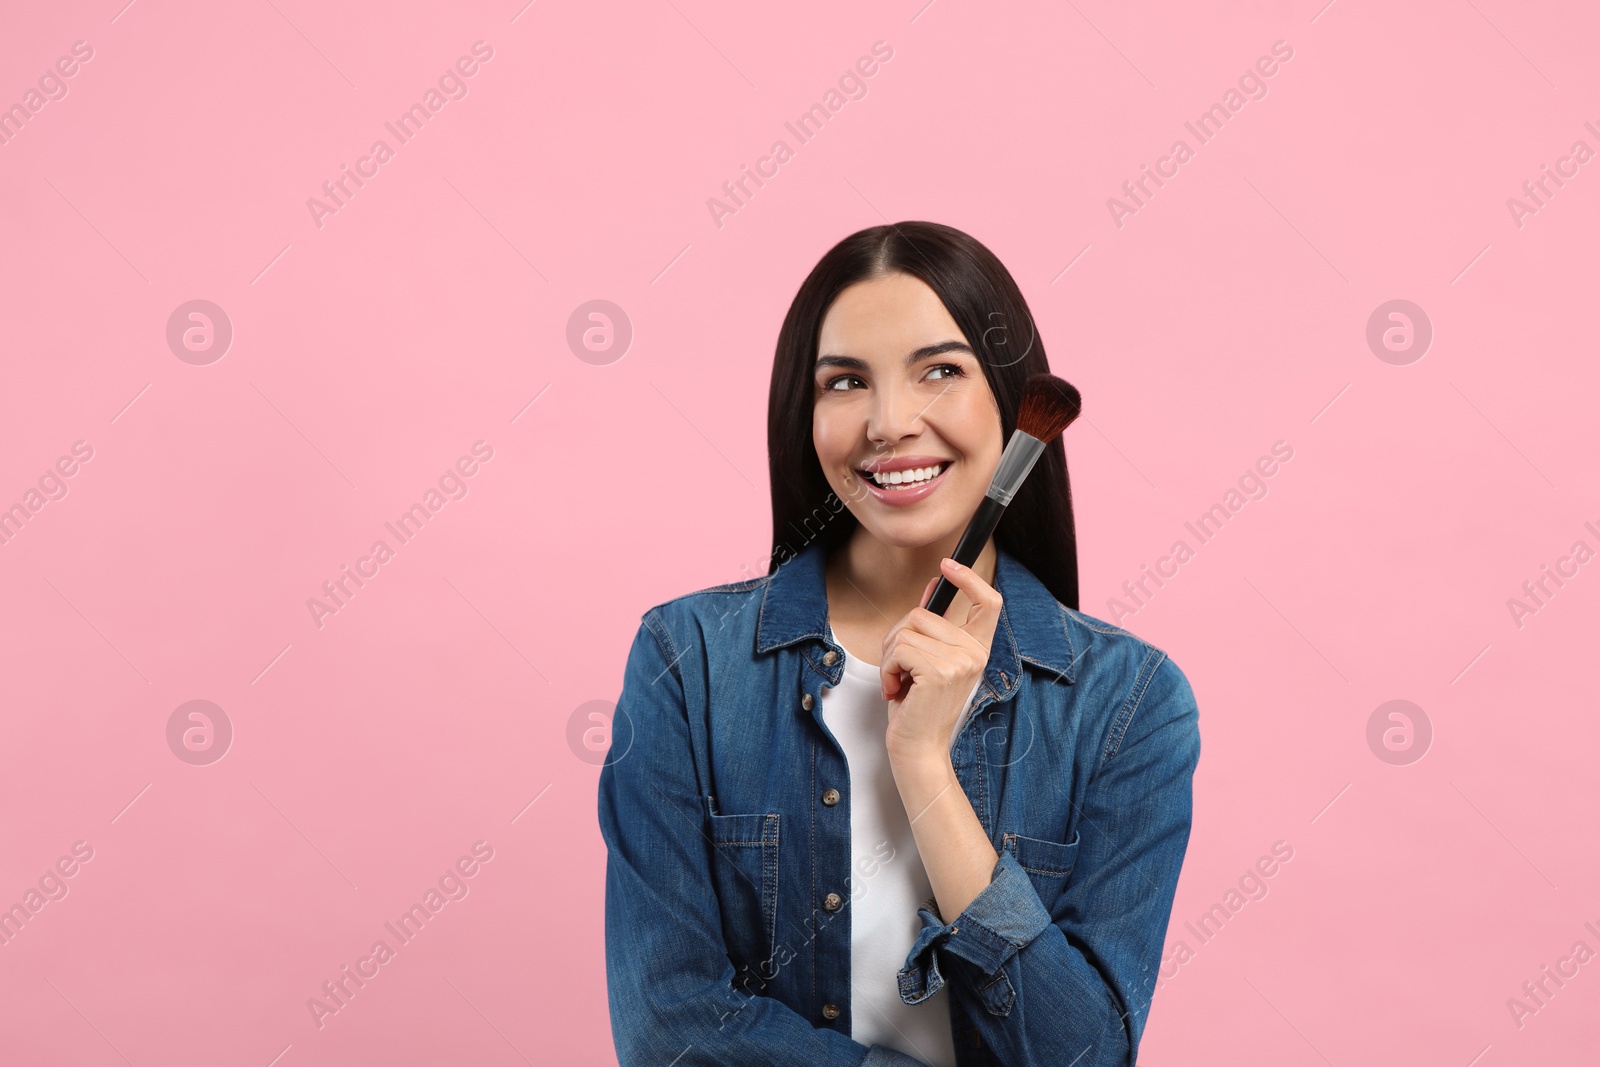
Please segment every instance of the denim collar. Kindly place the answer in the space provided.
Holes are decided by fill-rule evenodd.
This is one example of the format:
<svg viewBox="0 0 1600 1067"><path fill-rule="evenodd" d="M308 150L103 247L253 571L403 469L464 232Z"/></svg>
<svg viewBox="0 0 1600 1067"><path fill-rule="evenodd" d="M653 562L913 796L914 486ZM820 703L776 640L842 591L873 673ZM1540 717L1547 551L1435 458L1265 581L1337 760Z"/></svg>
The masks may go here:
<svg viewBox="0 0 1600 1067"><path fill-rule="evenodd" d="M998 545L994 586L1004 600L983 679L997 701L1008 700L1019 685L1024 661L1054 672L1071 684L1075 679L1076 660L1065 611L1046 587L1024 564ZM810 666L837 686L846 653L836 642L830 641L825 580L826 555L822 543L814 541L796 556L780 565L770 578L762 599L756 634L756 652L763 653L801 641L810 641L801 651ZM833 665L823 664L822 655L829 650L837 654Z"/></svg>

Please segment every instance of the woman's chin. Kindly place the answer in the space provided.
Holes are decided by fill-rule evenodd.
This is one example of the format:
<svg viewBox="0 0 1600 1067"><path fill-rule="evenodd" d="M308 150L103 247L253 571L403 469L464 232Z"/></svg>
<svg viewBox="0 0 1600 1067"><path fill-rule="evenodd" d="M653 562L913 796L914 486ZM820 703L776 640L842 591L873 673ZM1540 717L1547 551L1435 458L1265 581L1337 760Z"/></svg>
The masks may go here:
<svg viewBox="0 0 1600 1067"><path fill-rule="evenodd" d="M870 521L860 521L862 528L885 545L901 549L920 549L932 544L943 544L959 538L965 529L965 523L953 525L947 515L914 515L908 513L885 517L874 515ZM859 510L856 517L861 520Z"/></svg>

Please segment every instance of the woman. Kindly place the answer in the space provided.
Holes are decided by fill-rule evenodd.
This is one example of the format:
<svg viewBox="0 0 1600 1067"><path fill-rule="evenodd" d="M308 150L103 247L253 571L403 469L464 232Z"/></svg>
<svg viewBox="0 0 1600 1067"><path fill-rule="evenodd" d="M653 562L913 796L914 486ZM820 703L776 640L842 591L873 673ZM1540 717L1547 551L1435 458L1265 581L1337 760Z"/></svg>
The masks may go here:
<svg viewBox="0 0 1600 1067"><path fill-rule="evenodd" d="M1025 379L1049 368L1026 305L1009 273L985 246L950 226L913 221L856 232L827 253L802 284L780 331L768 403L774 546L768 575L686 594L648 610L632 644L599 789L599 820L608 851L605 906L608 995L616 1051L621 1064L961 1065L1134 1065L1150 1002L1191 821L1191 779L1199 757L1198 712L1187 678L1160 648L1078 611L1075 537L1063 443L1053 439L970 570L948 558L985 493L1015 419ZM960 590L944 618L923 608L941 573Z"/></svg>

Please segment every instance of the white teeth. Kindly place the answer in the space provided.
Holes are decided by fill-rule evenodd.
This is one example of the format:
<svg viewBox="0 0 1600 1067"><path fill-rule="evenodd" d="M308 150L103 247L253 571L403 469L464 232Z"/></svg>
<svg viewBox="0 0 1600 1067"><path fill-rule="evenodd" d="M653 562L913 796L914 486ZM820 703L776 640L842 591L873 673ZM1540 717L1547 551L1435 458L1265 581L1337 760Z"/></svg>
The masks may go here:
<svg viewBox="0 0 1600 1067"><path fill-rule="evenodd" d="M943 463L932 466L885 473L874 478L875 484L883 488L894 487L915 488L927 483L940 474L950 464Z"/></svg>

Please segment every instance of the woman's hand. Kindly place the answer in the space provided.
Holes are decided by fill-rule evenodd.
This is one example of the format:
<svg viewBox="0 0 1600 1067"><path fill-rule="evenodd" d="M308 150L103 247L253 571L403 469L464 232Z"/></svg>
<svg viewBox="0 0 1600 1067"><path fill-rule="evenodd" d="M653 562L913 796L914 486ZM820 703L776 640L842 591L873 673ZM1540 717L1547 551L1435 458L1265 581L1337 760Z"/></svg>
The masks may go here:
<svg viewBox="0 0 1600 1067"><path fill-rule="evenodd" d="M883 694L888 703L890 716L885 740L891 761L948 758L952 730L966 707L966 697L986 669L1003 599L999 593L972 570L947 557L941 561L942 572L972 603L965 620L959 624L934 614L925 607L938 580L931 578L921 598L921 605L902 618L886 635L880 667Z"/></svg>

